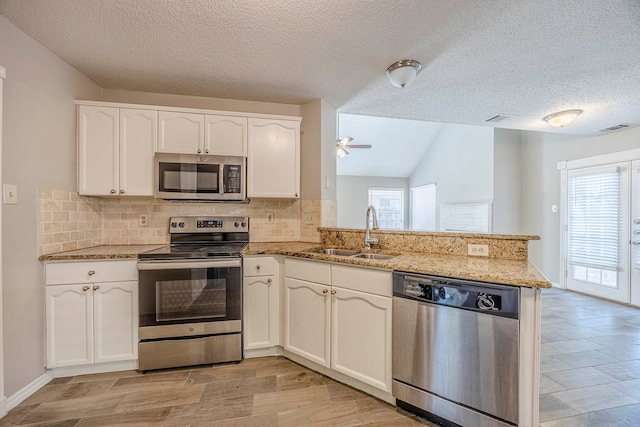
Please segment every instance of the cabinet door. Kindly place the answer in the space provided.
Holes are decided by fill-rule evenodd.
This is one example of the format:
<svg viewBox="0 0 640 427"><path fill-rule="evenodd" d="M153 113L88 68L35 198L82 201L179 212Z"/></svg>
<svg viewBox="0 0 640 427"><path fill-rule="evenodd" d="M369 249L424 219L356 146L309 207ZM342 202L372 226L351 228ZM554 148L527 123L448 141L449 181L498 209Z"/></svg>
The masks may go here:
<svg viewBox="0 0 640 427"><path fill-rule="evenodd" d="M300 164L300 125L299 121L256 119L249 119L248 150L248 178L247 189L248 197L279 198L299 198Z"/></svg>
<svg viewBox="0 0 640 427"><path fill-rule="evenodd" d="M279 302L278 286L273 276L260 276L256 277L248 277L244 279L243 311L244 325L244 349L268 348L279 345L279 325L278 321L279 315Z"/></svg>
<svg viewBox="0 0 640 427"><path fill-rule="evenodd" d="M285 331L284 348L303 357L326 367L330 367L330 315L331 307L329 295L330 286L289 278L285 278Z"/></svg>
<svg viewBox="0 0 640 427"><path fill-rule="evenodd" d="M79 169L78 182L80 195L116 195L119 187L117 168L119 155L119 109L111 107L82 106L78 106L78 165Z"/></svg>
<svg viewBox="0 0 640 427"><path fill-rule="evenodd" d="M67 285L45 286L46 300L47 368L66 366L88 364L93 363L93 307L91 287L89 284L77 284L73 285Z"/></svg>
<svg viewBox="0 0 640 427"><path fill-rule="evenodd" d="M160 111L158 116L159 124L159 131L158 152L171 153L197 154L202 152L202 148L204 144L204 115L187 113L176 112Z"/></svg>
<svg viewBox="0 0 640 427"><path fill-rule="evenodd" d="M97 283L93 285L94 295L94 337L95 359L96 363L122 360L137 359L138 304L137 285L136 281L123 282Z"/></svg>
<svg viewBox="0 0 640 427"><path fill-rule="evenodd" d="M206 154L211 154L229 156L247 156L247 118L228 116L205 115L205 140L204 149Z"/></svg>
<svg viewBox="0 0 640 427"><path fill-rule="evenodd" d="M352 377L376 387L385 391L391 392L392 374L391 370L392 320L392 298L379 296L356 291L332 287L332 317L331 368Z"/></svg>
<svg viewBox="0 0 640 427"><path fill-rule="evenodd" d="M119 195L153 196L153 157L157 141L158 115L157 111L148 110L120 109L120 145L119 168Z"/></svg>

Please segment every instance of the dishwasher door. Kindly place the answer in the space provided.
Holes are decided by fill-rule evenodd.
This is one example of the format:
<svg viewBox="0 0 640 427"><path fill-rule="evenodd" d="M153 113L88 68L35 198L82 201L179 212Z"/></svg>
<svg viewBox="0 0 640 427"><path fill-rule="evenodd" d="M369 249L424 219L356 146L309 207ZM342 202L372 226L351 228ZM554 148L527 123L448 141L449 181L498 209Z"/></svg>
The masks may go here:
<svg viewBox="0 0 640 427"><path fill-rule="evenodd" d="M420 301L395 296L393 302L393 379L422 390L445 400L477 410L514 424L518 424L519 320Z"/></svg>

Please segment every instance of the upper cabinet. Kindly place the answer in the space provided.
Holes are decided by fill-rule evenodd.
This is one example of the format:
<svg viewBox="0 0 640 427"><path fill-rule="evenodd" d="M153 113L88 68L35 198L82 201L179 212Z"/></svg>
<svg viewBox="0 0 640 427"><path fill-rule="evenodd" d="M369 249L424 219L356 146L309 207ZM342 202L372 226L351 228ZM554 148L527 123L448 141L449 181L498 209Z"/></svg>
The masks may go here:
<svg viewBox="0 0 640 427"><path fill-rule="evenodd" d="M300 193L300 120L279 120L250 118L248 122L249 127L248 140L248 162L247 193L248 197L267 198L298 198Z"/></svg>
<svg viewBox="0 0 640 427"><path fill-rule="evenodd" d="M80 105L78 111L79 195L103 196L118 195L149 196L153 195L153 154L157 139L157 112L150 110L122 109L115 107Z"/></svg>
<svg viewBox="0 0 640 427"><path fill-rule="evenodd" d="M159 111L159 135L158 152L184 154L208 154L226 156L247 156L247 118L242 117L163 111Z"/></svg>

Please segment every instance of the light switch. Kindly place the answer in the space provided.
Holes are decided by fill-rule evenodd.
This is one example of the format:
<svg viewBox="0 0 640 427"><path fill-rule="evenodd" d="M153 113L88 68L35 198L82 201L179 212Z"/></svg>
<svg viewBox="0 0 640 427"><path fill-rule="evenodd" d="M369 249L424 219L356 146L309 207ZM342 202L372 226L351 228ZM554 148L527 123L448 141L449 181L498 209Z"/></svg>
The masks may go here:
<svg viewBox="0 0 640 427"><path fill-rule="evenodd" d="M3 184L3 198L4 204L18 204L17 185L7 184Z"/></svg>
<svg viewBox="0 0 640 427"><path fill-rule="evenodd" d="M553 213L557 213L558 211L558 206L554 204L551 207L552 214Z"/></svg>

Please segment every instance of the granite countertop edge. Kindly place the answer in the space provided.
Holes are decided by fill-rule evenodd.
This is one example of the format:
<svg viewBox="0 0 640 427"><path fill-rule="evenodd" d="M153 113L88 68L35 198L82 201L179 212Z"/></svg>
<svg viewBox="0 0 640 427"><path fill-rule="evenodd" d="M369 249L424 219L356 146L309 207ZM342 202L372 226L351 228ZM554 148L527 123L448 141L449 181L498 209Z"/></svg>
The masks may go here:
<svg viewBox="0 0 640 427"><path fill-rule="evenodd" d="M426 274L510 285L514 286L540 288L550 288L551 284L535 266L527 261L506 260L464 256L409 252L394 252L395 257L387 260L373 260L331 255L313 252L310 250L320 247L320 243L292 241L294 242L259 242L251 243L243 250L243 255L279 255L358 266L381 269L403 271L411 273ZM136 259L140 253L158 248L165 245L122 245L120 246L102 246L44 255L38 258L42 261L105 260L114 259Z"/></svg>

